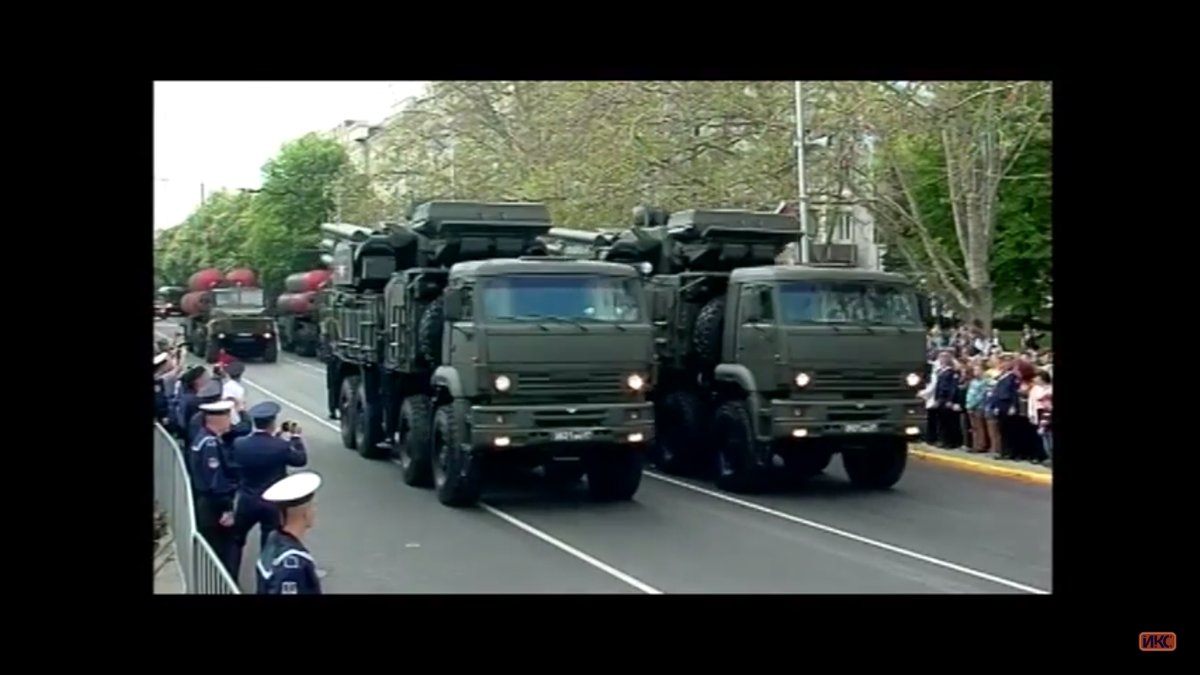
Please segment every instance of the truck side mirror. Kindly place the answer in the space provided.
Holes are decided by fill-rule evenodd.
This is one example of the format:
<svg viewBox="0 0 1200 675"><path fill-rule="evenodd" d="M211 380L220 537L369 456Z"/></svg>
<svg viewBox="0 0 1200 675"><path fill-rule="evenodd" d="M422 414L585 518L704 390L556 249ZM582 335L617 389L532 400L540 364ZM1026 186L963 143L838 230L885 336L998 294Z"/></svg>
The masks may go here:
<svg viewBox="0 0 1200 675"><path fill-rule="evenodd" d="M926 325L930 325L933 319L932 314L929 297L923 293L918 293L918 309L921 321Z"/></svg>
<svg viewBox="0 0 1200 675"><path fill-rule="evenodd" d="M459 321L462 316L462 296L460 291L456 289L448 289L444 295L444 315L447 321Z"/></svg>

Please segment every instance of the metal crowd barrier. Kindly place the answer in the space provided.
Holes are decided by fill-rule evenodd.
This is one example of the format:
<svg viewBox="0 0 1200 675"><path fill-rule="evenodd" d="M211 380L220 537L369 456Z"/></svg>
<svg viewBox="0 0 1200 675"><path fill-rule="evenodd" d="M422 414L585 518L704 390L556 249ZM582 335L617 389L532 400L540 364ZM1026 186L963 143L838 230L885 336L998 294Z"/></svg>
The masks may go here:
<svg viewBox="0 0 1200 675"><path fill-rule="evenodd" d="M182 451L172 436L159 423L154 424L154 495L159 508L163 511L172 537L177 559L182 570L186 594L242 594L239 588L209 544L197 531L192 491Z"/></svg>

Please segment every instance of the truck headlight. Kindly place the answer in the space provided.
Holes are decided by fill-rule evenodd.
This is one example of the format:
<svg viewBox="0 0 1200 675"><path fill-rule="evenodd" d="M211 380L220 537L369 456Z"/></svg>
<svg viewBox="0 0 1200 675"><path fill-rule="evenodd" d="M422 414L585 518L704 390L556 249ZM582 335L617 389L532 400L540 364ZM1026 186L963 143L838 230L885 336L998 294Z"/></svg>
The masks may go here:
<svg viewBox="0 0 1200 675"><path fill-rule="evenodd" d="M271 339L273 336L271 332L265 332L264 334L264 338L267 339Z"/></svg>
<svg viewBox="0 0 1200 675"><path fill-rule="evenodd" d="M806 373L801 372L796 375L794 380L797 387L803 388L809 385L811 381L811 377Z"/></svg>
<svg viewBox="0 0 1200 675"><path fill-rule="evenodd" d="M507 392L511 387L512 383L510 378L504 375L500 375L495 378L493 383L496 390L500 392Z"/></svg>
<svg viewBox="0 0 1200 675"><path fill-rule="evenodd" d="M643 378L637 374L633 374L627 377L626 383L629 388L634 391L639 391L643 388L645 383Z"/></svg>
<svg viewBox="0 0 1200 675"><path fill-rule="evenodd" d="M906 384L911 387L916 387L920 385L921 381L921 376L916 373L909 373L905 378Z"/></svg>
<svg viewBox="0 0 1200 675"><path fill-rule="evenodd" d="M218 339L225 339L226 336L225 333L218 333L217 336Z"/></svg>

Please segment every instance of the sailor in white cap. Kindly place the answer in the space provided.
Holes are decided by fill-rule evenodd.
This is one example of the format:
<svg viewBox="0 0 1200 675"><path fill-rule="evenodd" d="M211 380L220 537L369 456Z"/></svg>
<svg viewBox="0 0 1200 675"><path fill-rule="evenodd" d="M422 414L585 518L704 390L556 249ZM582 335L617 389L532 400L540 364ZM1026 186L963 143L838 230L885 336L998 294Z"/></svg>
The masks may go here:
<svg viewBox="0 0 1200 675"><path fill-rule="evenodd" d="M269 534L256 565L257 593L279 595L322 594L315 560L300 540L312 526L315 518L314 496L321 483L320 475L312 472L299 472L288 476L273 484L261 495L264 501L276 504L281 510L282 526Z"/></svg>
<svg viewBox="0 0 1200 675"><path fill-rule="evenodd" d="M196 504L196 518L197 528L233 576L238 572L230 566L233 539L232 534L237 486L237 471L231 460L231 452L223 438L231 427L230 413L235 405L231 400L220 400L201 404L199 407L204 416L203 424L195 438L189 454L191 473Z"/></svg>
<svg viewBox="0 0 1200 675"><path fill-rule="evenodd" d="M170 360L170 355L164 351L155 355L153 361L154 383L154 397L155 417L158 422L169 428L170 420L170 400L173 384L171 374L174 368Z"/></svg>

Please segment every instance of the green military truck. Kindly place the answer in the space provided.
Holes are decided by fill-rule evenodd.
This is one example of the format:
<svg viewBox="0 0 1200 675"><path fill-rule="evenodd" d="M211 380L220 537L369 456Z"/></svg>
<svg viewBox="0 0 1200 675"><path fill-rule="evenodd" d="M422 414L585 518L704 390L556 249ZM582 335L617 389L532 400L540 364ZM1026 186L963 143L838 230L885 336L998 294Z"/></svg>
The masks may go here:
<svg viewBox="0 0 1200 675"><path fill-rule="evenodd" d="M871 488L887 488L899 480L905 467L908 440L921 434L925 410L917 396L924 368L923 302L903 276L871 271L773 264L785 245L801 236L796 218L786 215L726 210L689 210L646 221L646 211L637 211L643 224L604 241L602 259L651 266L653 273L647 284L657 348L654 400L657 425L656 463L672 474L715 468L720 488L741 492L760 488L778 459L790 475L804 479L821 473L838 451L852 483Z"/></svg>
<svg viewBox="0 0 1200 675"><path fill-rule="evenodd" d="M640 485L645 449L653 440L653 408L648 399L654 340L639 273L629 265L546 256L540 237L552 228L546 207L540 204L435 201L417 207L409 223L373 234L360 241L339 241L334 250L330 314L337 325L329 330L328 386L338 390L343 444L369 457L396 456L409 486L433 486L441 503L456 507L478 501L489 467L500 463L542 468L555 480L574 481L586 475L590 492L598 499L630 500Z"/></svg>
<svg viewBox="0 0 1200 675"><path fill-rule="evenodd" d="M186 342L191 352L203 357L210 363L215 362L221 350L239 357L257 357L268 363L276 363L278 356L278 333L275 320L266 313L262 288L253 287L226 287L184 295L182 303L186 316L183 324Z"/></svg>

